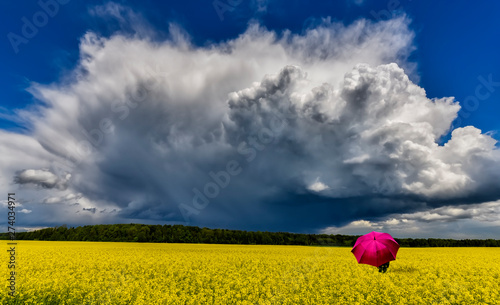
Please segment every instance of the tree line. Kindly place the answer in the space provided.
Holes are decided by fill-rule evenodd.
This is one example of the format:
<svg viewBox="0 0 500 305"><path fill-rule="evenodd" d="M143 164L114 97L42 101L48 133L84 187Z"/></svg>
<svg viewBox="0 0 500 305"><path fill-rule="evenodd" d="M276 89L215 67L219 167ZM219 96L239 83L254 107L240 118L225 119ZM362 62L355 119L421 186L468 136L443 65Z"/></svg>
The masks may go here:
<svg viewBox="0 0 500 305"><path fill-rule="evenodd" d="M133 242L177 243L238 244L281 245L335 246L344 246L352 247L359 236L332 234L303 234L283 232L270 232L201 228L193 226L173 225L116 224L111 225L91 225L69 228L65 225L51 228L46 228L30 232L22 232L16 233L16 240L72 241ZM394 238L403 247L500 247L500 240L488 239L483 240L475 239L456 240L452 239L440 239L430 238L426 239ZM9 239L9 233L0 233L0 239Z"/></svg>

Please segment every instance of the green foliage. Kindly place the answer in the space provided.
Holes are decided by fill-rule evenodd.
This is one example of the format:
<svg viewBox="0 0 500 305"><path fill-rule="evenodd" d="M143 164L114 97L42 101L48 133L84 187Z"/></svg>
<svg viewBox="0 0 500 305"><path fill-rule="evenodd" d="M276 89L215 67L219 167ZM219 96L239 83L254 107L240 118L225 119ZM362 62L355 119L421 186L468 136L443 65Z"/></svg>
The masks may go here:
<svg viewBox="0 0 500 305"><path fill-rule="evenodd" d="M16 232L16 239L21 240L82 241L136 242L171 243L246 244L291 245L334 246L341 246L352 247L359 236L318 234L300 234L284 232L260 232L220 229L201 228L192 226L174 225L115 224L113 225L93 225L67 228L66 225L29 232ZM407 238L395 240L403 247L500 247L500 240L491 239L483 240L470 240L436 239L432 238L426 239L417 239ZM0 233L0 239L6 241L9 237L8 233Z"/></svg>

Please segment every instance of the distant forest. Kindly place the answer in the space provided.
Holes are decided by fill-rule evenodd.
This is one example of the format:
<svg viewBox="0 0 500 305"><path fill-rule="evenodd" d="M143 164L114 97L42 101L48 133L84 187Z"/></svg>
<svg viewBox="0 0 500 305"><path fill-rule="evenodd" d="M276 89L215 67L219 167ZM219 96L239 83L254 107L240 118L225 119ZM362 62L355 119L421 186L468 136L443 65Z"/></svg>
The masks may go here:
<svg viewBox="0 0 500 305"><path fill-rule="evenodd" d="M197 243L220 244L247 244L270 245L297 245L320 246L347 246L352 247L359 236L318 234L301 234L282 232L260 232L220 229L199 228L194 226L172 225L117 224L112 225L93 225L69 228L65 225L52 228L47 228L30 232L22 232L16 233L15 238L19 240L73 241L133 242L174 243ZM394 238L403 247L500 247L500 240L487 239L485 240L469 239L461 240L428 238L430 239ZM0 239L9 239L9 233L0 233Z"/></svg>

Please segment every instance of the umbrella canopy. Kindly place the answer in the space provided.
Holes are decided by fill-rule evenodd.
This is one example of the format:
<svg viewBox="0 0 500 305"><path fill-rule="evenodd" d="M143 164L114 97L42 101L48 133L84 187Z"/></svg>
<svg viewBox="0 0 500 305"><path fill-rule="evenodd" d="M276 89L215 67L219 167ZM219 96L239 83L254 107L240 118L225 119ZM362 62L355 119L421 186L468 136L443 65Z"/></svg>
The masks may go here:
<svg viewBox="0 0 500 305"><path fill-rule="evenodd" d="M388 262L396 259L396 256L400 246L392 237L389 233L373 232L369 233L358 238L354 246L351 251L354 255L360 264L366 264L378 267Z"/></svg>

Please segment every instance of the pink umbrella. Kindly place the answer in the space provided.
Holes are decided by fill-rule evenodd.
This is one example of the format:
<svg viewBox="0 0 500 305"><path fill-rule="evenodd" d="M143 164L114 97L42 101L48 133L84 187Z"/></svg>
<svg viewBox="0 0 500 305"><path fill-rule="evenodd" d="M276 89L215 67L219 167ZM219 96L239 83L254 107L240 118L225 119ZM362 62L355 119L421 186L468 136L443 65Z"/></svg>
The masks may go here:
<svg viewBox="0 0 500 305"><path fill-rule="evenodd" d="M354 255L360 264L366 264L378 267L388 262L396 259L396 256L400 246L393 238L390 234L372 231L374 232L369 233L358 238L354 246L351 251Z"/></svg>

